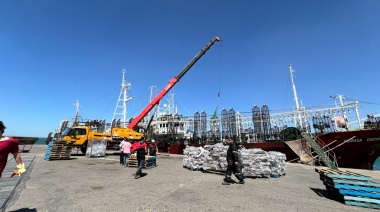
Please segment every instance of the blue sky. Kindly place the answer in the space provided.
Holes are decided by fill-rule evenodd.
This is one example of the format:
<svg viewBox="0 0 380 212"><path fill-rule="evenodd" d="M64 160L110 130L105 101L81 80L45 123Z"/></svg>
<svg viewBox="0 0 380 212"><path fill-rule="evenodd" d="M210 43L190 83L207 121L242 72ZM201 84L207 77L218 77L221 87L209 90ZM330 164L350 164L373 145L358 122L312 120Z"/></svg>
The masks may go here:
<svg viewBox="0 0 380 212"><path fill-rule="evenodd" d="M150 95L149 86L156 86L161 89L216 35L224 40L214 45L173 88L180 113L192 116L195 112L204 110L211 115L215 109L218 101L219 109L233 107L236 111L249 112L253 106L267 104L271 110L294 107L288 65L292 62L298 95L304 106L320 105L333 103L332 95L341 94L348 98L360 101L362 117L367 113L380 114L379 80L380 54L380 1L374 0L308 0L276 0L208 1L202 0L184 1L172 0L158 1L150 0L140 1L104 0L28 1L14 0L0 2L0 71L1 75L0 92L0 118L7 126L6 134L22 136L45 136L59 126L60 120L73 118L75 111L74 103L78 100L82 106L80 110L84 118L111 120L120 91L122 69L126 69L126 81L133 83L129 94L135 98L127 104L128 116L137 116L147 103ZM219 89L221 96L217 98Z"/></svg>

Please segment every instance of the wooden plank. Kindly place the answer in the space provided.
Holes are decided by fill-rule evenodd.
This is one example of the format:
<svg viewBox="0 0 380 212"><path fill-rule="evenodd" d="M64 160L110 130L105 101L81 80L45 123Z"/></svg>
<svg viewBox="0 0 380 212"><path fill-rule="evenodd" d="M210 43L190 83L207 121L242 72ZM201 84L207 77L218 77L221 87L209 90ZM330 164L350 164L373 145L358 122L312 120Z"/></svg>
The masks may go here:
<svg viewBox="0 0 380 212"><path fill-rule="evenodd" d="M354 176L368 178L370 177L368 176L363 175L353 172L346 170L348 171L334 170L325 168L319 169L320 168L315 168L315 171L319 173L324 175L333 174L338 174L343 175Z"/></svg>
<svg viewBox="0 0 380 212"><path fill-rule="evenodd" d="M339 189L340 194L344 195L359 196L364 197L368 197L376 199L380 199L380 194L378 193L366 192L350 190L343 189ZM380 205L380 202L379 203Z"/></svg>
<svg viewBox="0 0 380 212"><path fill-rule="evenodd" d="M201 171L201 168L193 168L184 166L182 167L191 171Z"/></svg>
<svg viewBox="0 0 380 212"><path fill-rule="evenodd" d="M358 176L348 175L332 174L328 174L327 176L331 178L344 179L359 180L367 181L371 181L372 179L372 177L366 176Z"/></svg>
<svg viewBox="0 0 380 212"><path fill-rule="evenodd" d="M345 202L347 200L352 201L356 201L369 203L378 204L380 205L380 200L376 199L367 198L363 197L359 197L349 196L345 195L344 198Z"/></svg>
<svg viewBox="0 0 380 212"><path fill-rule="evenodd" d="M156 164L154 163L145 163L143 167L143 168L148 169L156 167ZM128 165L128 167L133 167L137 168L138 163L136 161L135 163L133 162L134 163L129 162Z"/></svg>
<svg viewBox="0 0 380 212"><path fill-rule="evenodd" d="M203 172L210 173L214 174L225 175L225 171L217 170L203 170Z"/></svg>
<svg viewBox="0 0 380 212"><path fill-rule="evenodd" d="M51 147L49 148L72 148L72 146L62 145L55 145Z"/></svg>
<svg viewBox="0 0 380 212"><path fill-rule="evenodd" d="M380 209L380 205L376 204L362 202L350 201L345 201L345 204L355 206L364 207L376 209Z"/></svg>
<svg viewBox="0 0 380 212"><path fill-rule="evenodd" d="M50 157L59 156L65 156L69 157L72 155L70 154L50 154Z"/></svg>
<svg viewBox="0 0 380 212"><path fill-rule="evenodd" d="M50 154L71 154L71 151L58 151L56 152L50 152Z"/></svg>
<svg viewBox="0 0 380 212"><path fill-rule="evenodd" d="M376 192L380 192L380 188L376 188L363 186L355 186L347 184L335 184L334 187L338 189L354 190L359 191Z"/></svg>
<svg viewBox="0 0 380 212"><path fill-rule="evenodd" d="M49 148L52 149L74 149L71 147L52 147L54 148Z"/></svg>
<svg viewBox="0 0 380 212"><path fill-rule="evenodd" d="M48 157L70 157L72 155L51 155Z"/></svg>
<svg viewBox="0 0 380 212"><path fill-rule="evenodd" d="M353 172L347 170L346 172L345 170L346 173L357 176L366 176L364 175L363 175Z"/></svg>
<svg viewBox="0 0 380 212"><path fill-rule="evenodd" d="M69 149L68 150L64 149L66 150L51 150L48 152L70 152L73 150Z"/></svg>
<svg viewBox="0 0 380 212"><path fill-rule="evenodd" d="M50 158L47 160L69 160L71 158Z"/></svg>
<svg viewBox="0 0 380 212"><path fill-rule="evenodd" d="M339 184L344 184L355 185L371 187L380 188L380 184L375 182L369 181L362 181L346 180L338 180L334 179L333 182Z"/></svg>
<svg viewBox="0 0 380 212"><path fill-rule="evenodd" d="M53 158L54 157L70 157L70 155L49 155L49 157Z"/></svg>

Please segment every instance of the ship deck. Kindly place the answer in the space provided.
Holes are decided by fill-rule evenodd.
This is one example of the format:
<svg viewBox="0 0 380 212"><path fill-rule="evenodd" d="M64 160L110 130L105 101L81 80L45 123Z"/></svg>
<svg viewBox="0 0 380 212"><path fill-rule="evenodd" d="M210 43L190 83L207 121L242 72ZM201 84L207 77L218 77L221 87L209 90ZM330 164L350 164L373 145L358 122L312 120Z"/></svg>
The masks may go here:
<svg viewBox="0 0 380 212"><path fill-rule="evenodd" d="M2 211L312 211L316 212L335 211L375 211L375 210L353 206L349 206L332 199L329 195L313 166L287 163L286 175L276 178L247 178L244 185L235 184L226 186L222 185L222 175L191 171L182 167L182 155L172 155L162 154L157 157L157 167L150 169L143 169L145 176L135 180L132 175L137 169L119 166L119 156L108 150L106 157L96 158L87 158L82 155L73 154L69 160L44 161L44 153L47 147L46 145L35 145L29 153L21 153L29 169L23 176L10 178L8 172L3 174L0 185L3 191L5 187L15 192L2 193L5 207ZM365 175L372 176L376 182L380 182L380 171L344 169L352 171ZM6 169L13 170L12 158Z"/></svg>

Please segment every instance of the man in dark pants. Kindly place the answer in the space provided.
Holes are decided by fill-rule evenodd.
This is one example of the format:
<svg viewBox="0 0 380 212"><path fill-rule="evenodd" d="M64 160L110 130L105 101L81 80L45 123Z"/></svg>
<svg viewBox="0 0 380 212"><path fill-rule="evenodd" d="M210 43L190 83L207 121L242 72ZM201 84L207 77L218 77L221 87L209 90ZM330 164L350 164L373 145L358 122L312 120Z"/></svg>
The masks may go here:
<svg viewBox="0 0 380 212"><path fill-rule="evenodd" d="M158 150L157 144L156 144L155 140L152 140L150 144L148 144L148 154L151 156L156 156L156 154Z"/></svg>
<svg viewBox="0 0 380 212"><path fill-rule="evenodd" d="M227 151L227 158L228 168L227 168L224 180L222 184L225 185L229 185L233 182L231 178L232 173L234 173L235 177L240 181L236 183L239 184L243 184L245 183L243 174L240 171L238 167L239 166L239 162L238 151L239 147L235 142L233 138L230 138L227 142L227 143L229 146L228 150Z"/></svg>
<svg viewBox="0 0 380 212"><path fill-rule="evenodd" d="M142 173L141 171L145 163L145 155L147 146L145 142L143 141L139 141L141 142L135 143L132 147L132 151L134 151L136 152L136 156L138 164L138 166L137 170L135 174L133 174L134 178L136 179L140 178L140 177Z"/></svg>

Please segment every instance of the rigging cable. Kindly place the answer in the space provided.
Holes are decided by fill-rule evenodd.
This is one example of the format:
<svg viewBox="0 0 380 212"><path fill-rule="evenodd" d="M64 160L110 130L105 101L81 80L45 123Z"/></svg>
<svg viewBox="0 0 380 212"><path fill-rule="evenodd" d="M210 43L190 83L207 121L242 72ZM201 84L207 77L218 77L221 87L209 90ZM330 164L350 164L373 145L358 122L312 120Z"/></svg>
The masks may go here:
<svg viewBox="0 0 380 212"><path fill-rule="evenodd" d="M219 69L218 90L217 100L216 104L216 108L214 114L214 118L217 118L218 102L219 104L220 93L221 77L222 61L222 44L223 40L221 40L220 45L221 49L220 47L219 62Z"/></svg>
<svg viewBox="0 0 380 212"><path fill-rule="evenodd" d="M380 103L376 103L363 101L357 100L346 98L345 99L353 101L357 101L361 103L370 104L376 105L380 105Z"/></svg>

